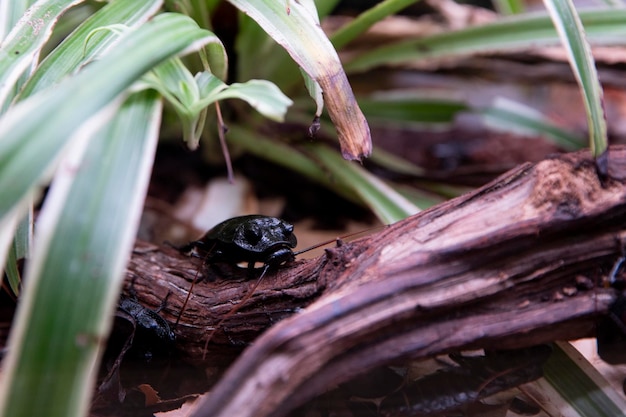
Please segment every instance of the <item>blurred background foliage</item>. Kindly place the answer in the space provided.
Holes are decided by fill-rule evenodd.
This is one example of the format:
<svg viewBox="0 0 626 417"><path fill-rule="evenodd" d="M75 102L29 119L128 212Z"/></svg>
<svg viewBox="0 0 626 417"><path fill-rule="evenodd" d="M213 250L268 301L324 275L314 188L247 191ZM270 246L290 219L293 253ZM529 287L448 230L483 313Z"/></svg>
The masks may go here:
<svg viewBox="0 0 626 417"><path fill-rule="evenodd" d="M623 77L626 9L621 1L509 1L455 2L450 0L320 1L261 1L177 0L132 2L0 0L0 262L5 265L2 297L11 305L19 294L22 301L12 326L13 308L4 316L3 347L11 329L0 389L0 416L85 415L93 386L93 370L107 334L135 236L160 244L166 239L181 242L231 216L256 211L323 228L361 229L376 222L391 223L484 183L520 163L587 146L601 159L608 143L625 142ZM328 99L350 103L352 91L370 127L374 153L358 163L341 159L347 129L347 141L370 141L356 111L333 108ZM343 77L342 64L351 85L323 91L328 111L324 112L320 86L331 76ZM323 239L320 234L300 240L302 247Z"/></svg>

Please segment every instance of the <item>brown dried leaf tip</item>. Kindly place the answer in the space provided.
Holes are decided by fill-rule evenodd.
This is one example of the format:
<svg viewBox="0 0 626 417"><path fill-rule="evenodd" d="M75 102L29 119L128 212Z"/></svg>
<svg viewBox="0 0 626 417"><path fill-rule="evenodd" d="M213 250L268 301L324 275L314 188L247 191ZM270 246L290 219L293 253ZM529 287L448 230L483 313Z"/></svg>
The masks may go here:
<svg viewBox="0 0 626 417"><path fill-rule="evenodd" d="M332 121L336 128L343 158L347 160L360 160L371 155L372 149L371 136L369 126L362 112L357 103L345 73L341 69L328 76L317 79L324 93L324 101Z"/></svg>

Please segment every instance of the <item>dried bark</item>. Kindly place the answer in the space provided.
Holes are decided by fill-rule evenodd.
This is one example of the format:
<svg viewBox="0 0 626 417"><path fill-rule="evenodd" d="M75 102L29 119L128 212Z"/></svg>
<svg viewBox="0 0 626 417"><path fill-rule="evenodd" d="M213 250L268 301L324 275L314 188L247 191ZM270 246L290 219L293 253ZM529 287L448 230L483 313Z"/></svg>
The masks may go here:
<svg viewBox="0 0 626 417"><path fill-rule="evenodd" d="M217 330L207 349L207 362L217 364L238 354L240 348L275 321L290 315L256 340L221 379L195 416L281 416L333 384L342 382L379 365L406 358L419 358L467 348L512 348L593 335L596 321L605 315L618 293L601 285L616 259L623 253L626 215L626 147L613 147L609 155L608 178L601 182L588 152L579 152L520 166L482 188L413 216L369 237L327 250L326 257L299 262L268 275L242 309ZM174 322L198 265L171 250L143 247L133 258L129 272L142 302L155 306L171 291L165 318ZM199 283L176 331L181 349L192 359L201 360L207 333L255 283L231 268L225 268L226 274L236 274L239 278Z"/></svg>

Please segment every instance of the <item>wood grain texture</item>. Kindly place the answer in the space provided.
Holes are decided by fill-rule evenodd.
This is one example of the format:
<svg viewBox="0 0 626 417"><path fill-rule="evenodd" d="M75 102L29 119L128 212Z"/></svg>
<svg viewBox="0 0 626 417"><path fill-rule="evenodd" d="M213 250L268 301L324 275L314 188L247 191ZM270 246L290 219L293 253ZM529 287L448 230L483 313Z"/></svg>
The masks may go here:
<svg viewBox="0 0 626 417"><path fill-rule="evenodd" d="M593 335L597 323L617 297L616 291L602 284L623 249L626 233L626 147L614 147L610 150L607 180L600 182L588 151L569 154L518 167L481 188L395 224L374 235L330 249L320 258L297 262L268 275L243 307L217 330L202 361L206 335L254 284L240 271L227 267L219 269L225 276L198 284L177 328L178 346L192 360L216 367L238 356L237 360L222 378L194 416L281 416L332 385L343 382L380 365L408 358L420 358L467 348L512 348ZM172 250L139 245L128 270L141 302L155 307L167 293L171 293L164 315L173 323L199 265ZM241 350L271 325L239 356Z"/></svg>

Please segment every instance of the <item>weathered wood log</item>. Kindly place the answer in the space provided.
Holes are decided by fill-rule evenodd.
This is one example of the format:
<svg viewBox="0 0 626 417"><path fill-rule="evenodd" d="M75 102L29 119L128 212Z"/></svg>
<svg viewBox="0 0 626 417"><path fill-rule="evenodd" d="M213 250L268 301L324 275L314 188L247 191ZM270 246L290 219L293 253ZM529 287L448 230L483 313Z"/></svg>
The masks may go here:
<svg viewBox="0 0 626 417"><path fill-rule="evenodd" d="M281 416L332 384L342 382L382 364L408 358L419 358L467 348L512 348L559 340L569 340L593 335L596 321L605 315L618 294L603 284L614 262L623 254L626 237L626 147L613 147L609 157L608 178L601 182L588 152L561 155L535 164L524 164L478 190L432 208L366 238L327 250L326 256L313 260L299 261L268 276L244 306L216 332L206 352L208 361L231 356L273 321L297 312L269 329L248 348L222 378L195 416ZM219 279L198 284L176 330L181 348L192 358L201 358L207 333L253 285L241 272L237 280ZM171 291L165 317L174 322L198 266L170 251L141 251L134 258L129 272L143 303L155 305Z"/></svg>

